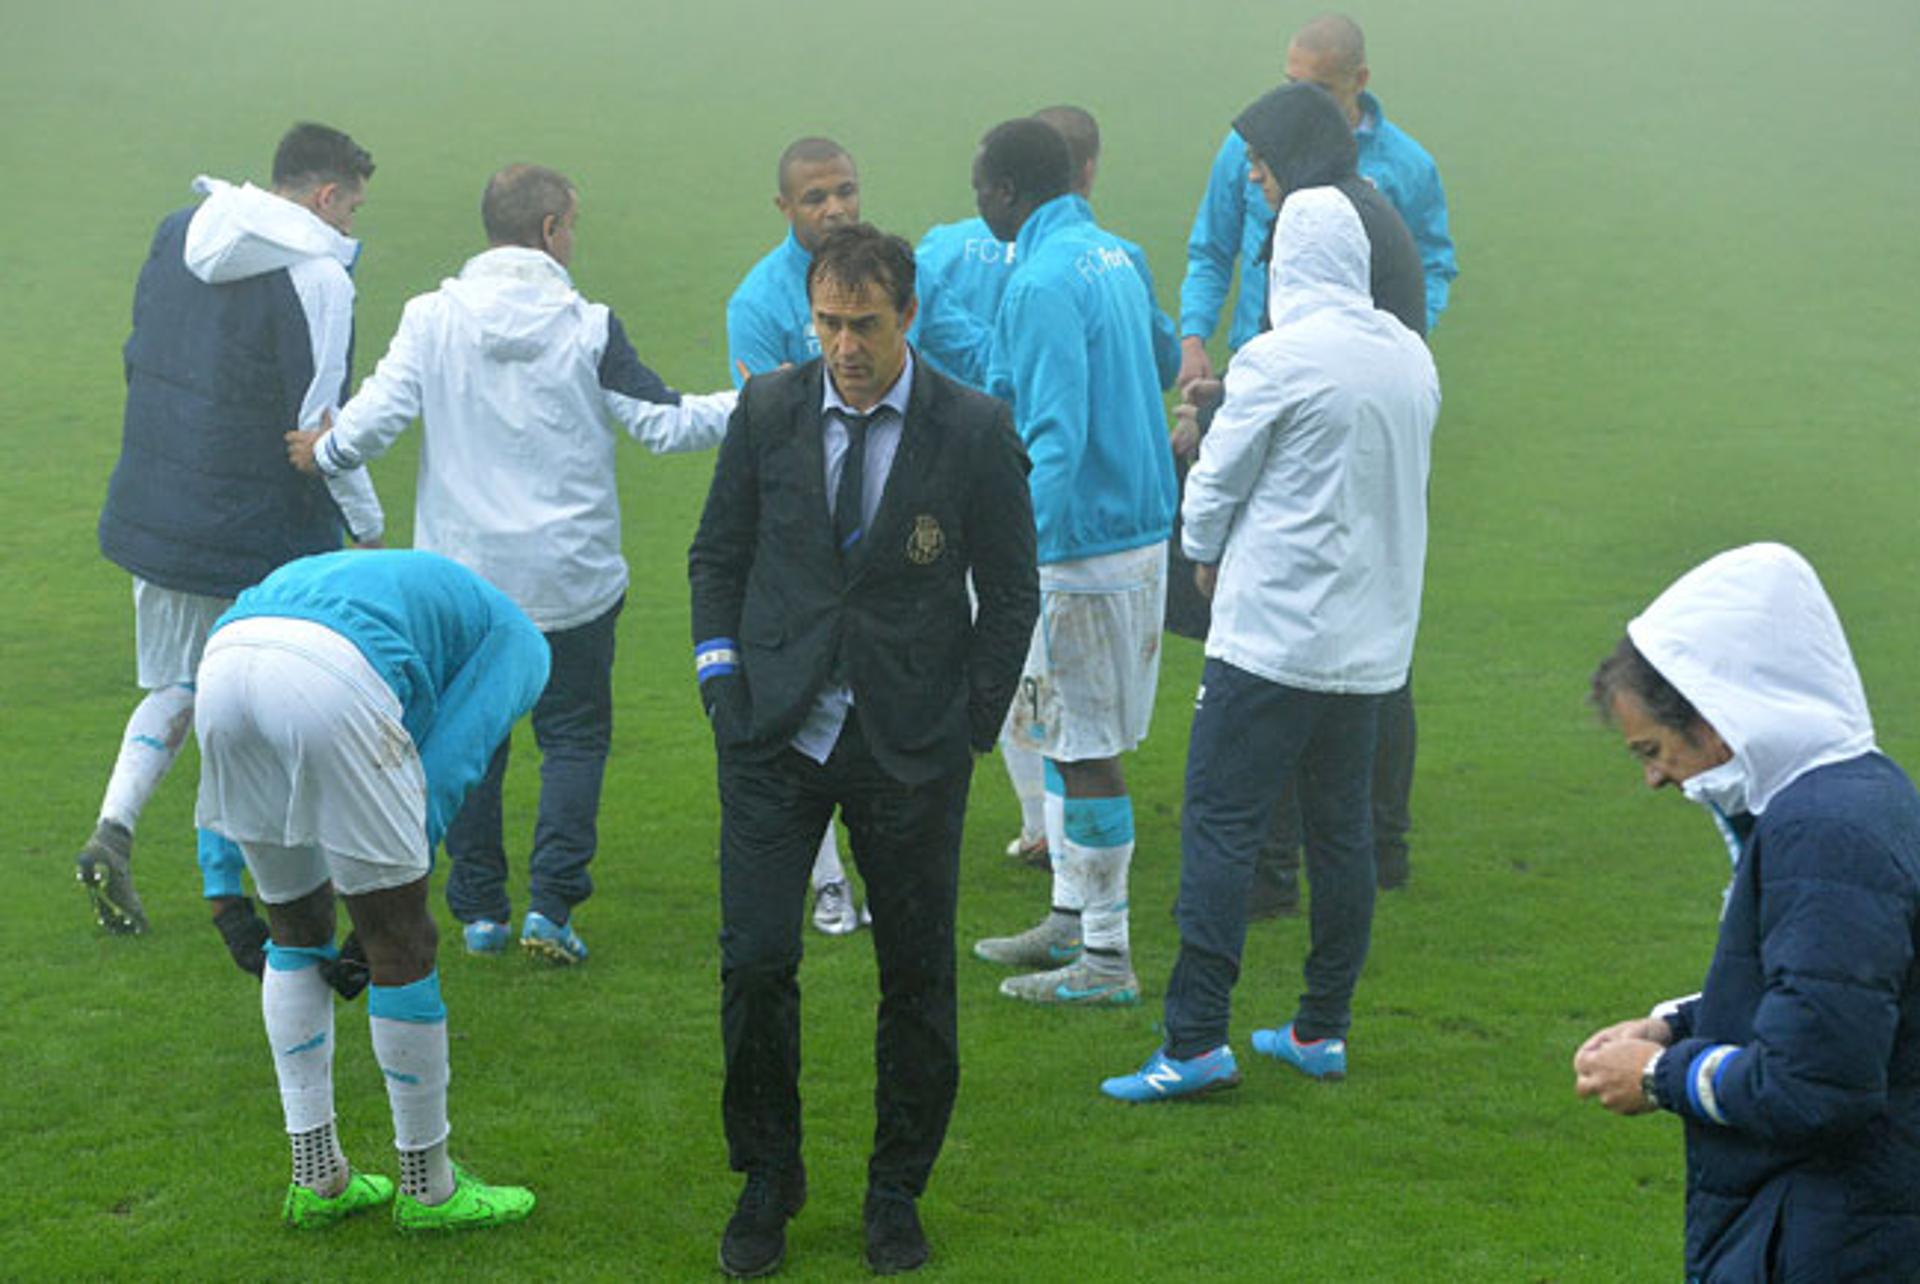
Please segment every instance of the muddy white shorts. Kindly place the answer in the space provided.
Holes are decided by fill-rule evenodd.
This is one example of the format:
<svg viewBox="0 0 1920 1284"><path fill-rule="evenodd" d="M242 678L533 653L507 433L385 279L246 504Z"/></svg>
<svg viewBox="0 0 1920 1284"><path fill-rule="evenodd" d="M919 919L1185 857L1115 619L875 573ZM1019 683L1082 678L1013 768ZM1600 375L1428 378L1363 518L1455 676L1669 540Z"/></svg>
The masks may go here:
<svg viewBox="0 0 1920 1284"><path fill-rule="evenodd" d="M1007 723L1011 740L1054 761L1073 762L1112 757L1135 748L1148 734L1156 694L1166 587L1167 545L1158 543L1138 549L1040 567L1041 609L1020 684Z"/></svg>
<svg viewBox="0 0 1920 1284"><path fill-rule="evenodd" d="M402 710L394 694L351 641L315 622L258 616L234 622L212 636L200 669L195 723L203 756L197 822L239 843L262 900L276 905L304 896L331 879L339 893L351 896L400 886L427 876L430 854L426 839L426 787L417 749L401 722Z"/></svg>
<svg viewBox="0 0 1920 1284"><path fill-rule="evenodd" d="M133 581L138 686L149 691L173 685L192 684L215 621L233 604L232 599L209 597L163 588L134 576Z"/></svg>

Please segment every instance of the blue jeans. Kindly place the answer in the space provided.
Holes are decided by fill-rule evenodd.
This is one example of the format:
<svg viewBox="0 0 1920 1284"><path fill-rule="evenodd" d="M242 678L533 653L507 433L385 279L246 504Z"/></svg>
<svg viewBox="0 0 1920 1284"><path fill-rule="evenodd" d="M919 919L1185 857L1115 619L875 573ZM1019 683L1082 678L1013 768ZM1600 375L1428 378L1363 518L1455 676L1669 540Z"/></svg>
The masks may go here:
<svg viewBox="0 0 1920 1284"><path fill-rule="evenodd" d="M540 796L530 864L531 907L559 925L568 922L572 908L592 895L593 885L588 868L597 848L597 816L612 728L612 676L617 622L625 597L603 615L579 627L545 634L552 655L548 682L530 717L542 758ZM448 829L444 842L451 865L446 890L448 906L460 921L510 921L513 913L506 888L507 862L503 841L501 796L511 739L498 745L483 779L475 786Z"/></svg>
<svg viewBox="0 0 1920 1284"><path fill-rule="evenodd" d="M1164 1003L1168 1054L1188 1059L1227 1042L1231 991L1238 978L1246 928L1246 900L1255 858L1271 827L1275 807L1290 778L1298 772L1312 894L1306 985L1294 1021L1302 1040L1345 1035L1351 1020L1351 997L1368 951L1375 892L1370 807L1378 696L1319 694L1267 681L1209 657L1190 735L1182 825L1182 868L1177 913L1182 945Z"/></svg>
<svg viewBox="0 0 1920 1284"><path fill-rule="evenodd" d="M1411 828L1410 802L1417 743L1417 727L1410 682L1381 698L1373 777L1372 815L1378 883L1385 888L1404 885L1409 874L1408 833ZM1297 900L1301 830L1300 805L1291 787L1279 802L1272 831L1258 863L1257 879L1264 878L1290 900Z"/></svg>

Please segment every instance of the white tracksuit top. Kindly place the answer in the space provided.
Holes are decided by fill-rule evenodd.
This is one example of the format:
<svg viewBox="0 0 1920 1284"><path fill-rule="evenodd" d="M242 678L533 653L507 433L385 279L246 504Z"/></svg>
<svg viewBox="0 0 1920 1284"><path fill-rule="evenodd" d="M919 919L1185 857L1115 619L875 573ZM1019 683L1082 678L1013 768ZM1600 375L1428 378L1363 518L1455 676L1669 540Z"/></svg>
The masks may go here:
<svg viewBox="0 0 1920 1284"><path fill-rule="evenodd" d="M1402 686L1409 671L1418 621L1426 545L1430 443L1440 404L1438 374L1423 342L1389 313L1373 308L1369 292L1370 243L1350 202L1334 188L1312 188L1289 193L1278 220L1270 292L1273 328L1240 348L1225 375L1225 398L1185 484L1183 549L1193 561L1220 565L1205 653L1269 681L1328 694L1381 694Z"/></svg>
<svg viewBox="0 0 1920 1284"><path fill-rule="evenodd" d="M576 627L603 615L626 589L614 456L616 424L656 453L705 449L719 443L738 395L733 392L681 396L638 363L606 306L589 302L575 290L566 269L541 250L499 246L469 259L457 277L409 302L387 353L347 406L315 457L324 472L350 468L382 453L417 415L425 424L417 478L414 546L450 556L504 590L544 633Z"/></svg>

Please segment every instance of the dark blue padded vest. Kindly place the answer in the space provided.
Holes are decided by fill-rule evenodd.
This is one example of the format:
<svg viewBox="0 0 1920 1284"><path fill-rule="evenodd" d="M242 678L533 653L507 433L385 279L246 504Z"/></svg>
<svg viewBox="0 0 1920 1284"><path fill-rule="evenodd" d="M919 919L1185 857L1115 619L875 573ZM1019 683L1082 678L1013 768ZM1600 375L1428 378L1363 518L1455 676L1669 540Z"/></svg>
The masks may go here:
<svg viewBox="0 0 1920 1284"><path fill-rule="evenodd" d="M127 391L121 452L99 523L99 543L105 557L142 579L172 590L231 598L288 560L340 547L345 526L322 481L299 474L287 461L282 435L294 427L314 372L308 321L287 271L278 270L231 284L207 285L187 271L182 253L191 206L161 221L135 289L132 333L123 350Z"/></svg>

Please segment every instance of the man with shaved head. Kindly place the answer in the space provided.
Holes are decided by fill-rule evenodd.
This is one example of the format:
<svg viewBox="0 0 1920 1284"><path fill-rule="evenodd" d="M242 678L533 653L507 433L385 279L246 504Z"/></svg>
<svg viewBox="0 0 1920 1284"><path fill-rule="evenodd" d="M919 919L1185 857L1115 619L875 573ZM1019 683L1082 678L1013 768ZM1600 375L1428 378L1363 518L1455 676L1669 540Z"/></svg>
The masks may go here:
<svg viewBox="0 0 1920 1284"><path fill-rule="evenodd" d="M1443 189L1433 159L1417 141L1389 121L1372 93L1363 32L1350 17L1332 12L1312 19L1294 35L1286 51L1285 72L1288 82L1317 84L1331 94L1354 131L1358 171L1389 200L1414 236L1425 281L1425 318L1413 329L1428 334L1446 307L1457 270ZM1240 262L1239 295L1228 329L1229 348L1237 349L1265 328L1268 299L1265 253L1276 211L1249 174L1250 151L1242 134L1232 130L1217 153L1188 243L1188 267L1181 298L1182 365L1178 383L1189 398L1204 398L1218 386L1204 345L1214 332L1233 281L1235 258ZM1376 856L1382 888L1398 888L1410 877L1407 843L1415 745L1415 722L1410 687L1389 697L1382 705L1376 783ZM1263 859L1253 892L1256 918L1294 910L1298 903L1298 809L1284 805L1275 842ZM1174 595L1168 626L1185 634L1205 636L1206 609L1189 595Z"/></svg>
<svg viewBox="0 0 1920 1284"><path fill-rule="evenodd" d="M1338 13L1314 18L1296 33L1286 50L1285 79L1318 84L1334 96L1355 132L1359 171L1386 195L1406 222L1420 249L1427 289L1427 329L1431 328L1448 305L1450 282L1458 275L1443 189L1433 159L1418 142L1387 119L1378 99L1371 92L1363 32L1353 20ZM1231 130L1217 153L1188 243L1188 272L1182 286L1181 330L1183 353L1182 386L1212 372L1204 345L1215 330L1232 283L1236 257L1240 262L1240 295L1229 325L1229 346L1236 349L1262 329L1268 292L1260 254L1270 235L1275 212L1248 179L1248 153L1244 141Z"/></svg>

